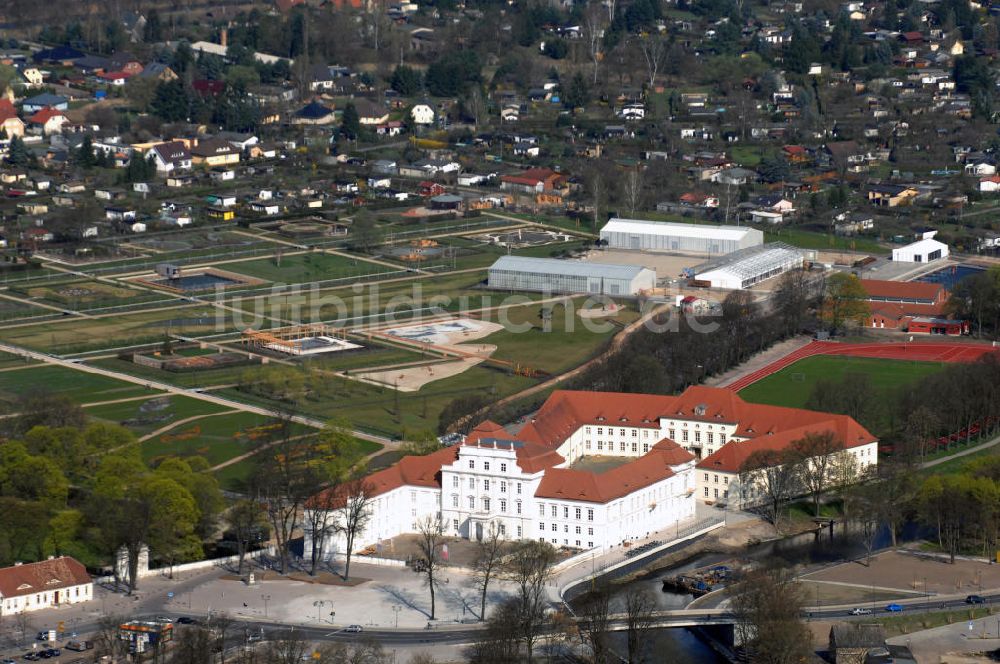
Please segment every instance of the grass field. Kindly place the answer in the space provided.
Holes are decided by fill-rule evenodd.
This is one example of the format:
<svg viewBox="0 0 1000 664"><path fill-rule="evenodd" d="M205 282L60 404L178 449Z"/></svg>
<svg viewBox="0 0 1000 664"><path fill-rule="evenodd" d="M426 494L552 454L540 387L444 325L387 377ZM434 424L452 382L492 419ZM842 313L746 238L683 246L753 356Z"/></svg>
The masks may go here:
<svg viewBox="0 0 1000 664"><path fill-rule="evenodd" d="M898 391L928 375L941 371L945 364L933 362L918 362L836 356L815 356L803 359L741 390L738 395L750 402L804 408L817 382L821 379L839 381L847 374L858 373L868 375L872 385L878 395L886 400ZM879 429L886 425L887 421L880 421ZM878 436L882 431L872 431Z"/></svg>
<svg viewBox="0 0 1000 664"><path fill-rule="evenodd" d="M230 263L223 266L226 270L277 283L293 284L327 280L348 277L359 277L391 271L389 267L366 261L323 253L302 253L281 257L279 266L277 258L273 257Z"/></svg>
<svg viewBox="0 0 1000 664"><path fill-rule="evenodd" d="M181 334L201 334L226 331L217 329L216 309L199 305L192 305L157 311L132 313L78 320L61 319L57 322L43 323L18 327L0 328L0 339L16 345L56 354L62 354L117 347L126 345L162 341L164 333L168 331ZM223 327L233 328L232 319L223 317Z"/></svg>
<svg viewBox="0 0 1000 664"><path fill-rule="evenodd" d="M765 242L775 242L779 241L799 248L821 250L850 250L881 254L886 253L888 250L873 239L860 237L844 237L812 231L787 228L765 231Z"/></svg>
<svg viewBox="0 0 1000 664"><path fill-rule="evenodd" d="M567 370L580 364L596 354L621 327L597 319L589 323L601 327L588 329L581 318L575 315L575 308L568 316L564 307L558 305L554 308L550 322L551 330L547 332L542 329L543 323L539 313L545 305L534 305L514 307L502 311L504 316L511 323L510 327L531 325L531 329L521 332L510 329L501 330L483 339L483 343L494 344L498 347L493 358L514 362L524 366L554 374ZM615 319L626 324L636 318L635 312L625 311ZM575 300L578 305L583 300ZM490 320L498 320L494 315Z"/></svg>
<svg viewBox="0 0 1000 664"><path fill-rule="evenodd" d="M226 411L225 407L198 399L177 395L169 395L148 400L123 402L90 407L86 409L87 415L96 419L125 426L138 435L147 434L180 420L195 416L214 414Z"/></svg>
<svg viewBox="0 0 1000 664"><path fill-rule="evenodd" d="M0 400L12 404L19 395L33 388L43 388L53 393L67 396L79 403L92 403L152 394L157 393L141 386L107 377L83 372L68 368L53 366L41 366L15 371L0 372Z"/></svg>

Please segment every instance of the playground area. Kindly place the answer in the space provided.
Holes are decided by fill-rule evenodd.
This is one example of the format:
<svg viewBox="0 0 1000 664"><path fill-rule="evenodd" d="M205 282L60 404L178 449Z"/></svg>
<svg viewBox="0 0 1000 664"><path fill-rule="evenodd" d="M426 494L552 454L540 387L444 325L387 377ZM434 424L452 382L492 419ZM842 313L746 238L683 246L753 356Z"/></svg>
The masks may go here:
<svg viewBox="0 0 1000 664"><path fill-rule="evenodd" d="M430 383L460 374L483 362L496 351L496 346L491 344L473 344L468 342L483 338L503 329L500 323L460 318L454 320L392 328L378 334L382 337L426 344L444 351L457 352L466 356L459 359L382 368L376 371L351 372L353 378L382 385L390 386L402 392L413 392Z"/></svg>
<svg viewBox="0 0 1000 664"><path fill-rule="evenodd" d="M362 348L362 346L348 341L345 333L337 328L320 324L295 326L265 330L247 330L242 333L241 341L248 350L269 350L290 356L306 356L337 352Z"/></svg>

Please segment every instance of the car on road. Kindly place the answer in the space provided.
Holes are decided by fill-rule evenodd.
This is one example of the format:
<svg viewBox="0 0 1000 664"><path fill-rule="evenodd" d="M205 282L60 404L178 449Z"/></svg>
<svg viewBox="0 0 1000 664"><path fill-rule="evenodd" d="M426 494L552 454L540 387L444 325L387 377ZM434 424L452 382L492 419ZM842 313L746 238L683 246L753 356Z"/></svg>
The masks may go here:
<svg viewBox="0 0 1000 664"><path fill-rule="evenodd" d="M964 601L968 604L983 604L986 602L985 598L979 595L974 594L966 597Z"/></svg>
<svg viewBox="0 0 1000 664"><path fill-rule="evenodd" d="M165 623L173 623L173 618L172 618L165 616L157 616L155 620L156 622Z"/></svg>
<svg viewBox="0 0 1000 664"><path fill-rule="evenodd" d="M44 651L48 657L60 657L61 653L60 649L56 648L50 648Z"/></svg>
<svg viewBox="0 0 1000 664"><path fill-rule="evenodd" d="M191 617L183 616L176 619L177 624L188 625L194 625L199 624L197 620Z"/></svg>
<svg viewBox="0 0 1000 664"><path fill-rule="evenodd" d="M81 652L95 648L92 641L83 640L85 641L70 641L65 644L64 649L72 651Z"/></svg>
<svg viewBox="0 0 1000 664"><path fill-rule="evenodd" d="M36 661L40 658L38 654L34 652L28 652L22 657L26 661Z"/></svg>
<svg viewBox="0 0 1000 664"><path fill-rule="evenodd" d="M0 659L0 664L16 664L16 662L14 659L6 658L1 660Z"/></svg>
<svg viewBox="0 0 1000 664"><path fill-rule="evenodd" d="M344 630L345 632L354 633L359 633L363 631L362 626L354 624L356 625L351 625L347 626Z"/></svg>
<svg viewBox="0 0 1000 664"><path fill-rule="evenodd" d="M874 612L870 608L856 607L850 611L850 615L858 616L863 615L870 615Z"/></svg>
<svg viewBox="0 0 1000 664"><path fill-rule="evenodd" d="M902 605L895 603L890 603L885 607L885 611L890 612L901 612L903 609Z"/></svg>

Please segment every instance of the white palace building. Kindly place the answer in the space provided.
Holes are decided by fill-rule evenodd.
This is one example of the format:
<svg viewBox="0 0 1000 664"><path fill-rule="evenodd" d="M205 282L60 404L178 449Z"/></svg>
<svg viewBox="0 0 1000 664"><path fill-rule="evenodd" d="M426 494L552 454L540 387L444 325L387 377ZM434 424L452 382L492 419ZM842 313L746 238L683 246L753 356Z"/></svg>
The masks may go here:
<svg viewBox="0 0 1000 664"><path fill-rule="evenodd" d="M742 462L756 449L781 449L806 435L830 432L860 470L877 463L877 440L849 416L747 403L728 389L694 386L678 396L566 391L555 391L528 423L515 434L488 420L469 433L461 444L423 456L409 456L367 478L372 510L367 526L354 540L357 550L417 530L417 523L426 518L440 518L445 535L478 540L493 526L507 539L539 538L555 545L583 549L605 549L661 531L694 517L695 501L748 505L751 500L733 500L729 491L737 483ZM343 553L343 536L335 535L325 542L324 558ZM306 549L310 547L311 534L306 531Z"/></svg>

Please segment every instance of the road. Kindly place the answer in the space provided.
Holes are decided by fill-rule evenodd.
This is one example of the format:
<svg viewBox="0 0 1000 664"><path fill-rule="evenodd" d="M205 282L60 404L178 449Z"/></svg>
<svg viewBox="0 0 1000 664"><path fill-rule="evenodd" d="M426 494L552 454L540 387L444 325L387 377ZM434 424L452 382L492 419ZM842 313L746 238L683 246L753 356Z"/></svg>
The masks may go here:
<svg viewBox="0 0 1000 664"><path fill-rule="evenodd" d="M47 354L7 344L0 343L0 351L19 356L37 360L51 365L103 376L134 384L173 395L185 396L233 409L278 419L287 418L294 422L322 430L326 423L321 420L300 415L290 415L275 410L247 404L206 392L196 388L184 388L107 369L57 357ZM386 438L355 430L353 435L361 439L381 444L389 449L398 446L397 442Z"/></svg>

